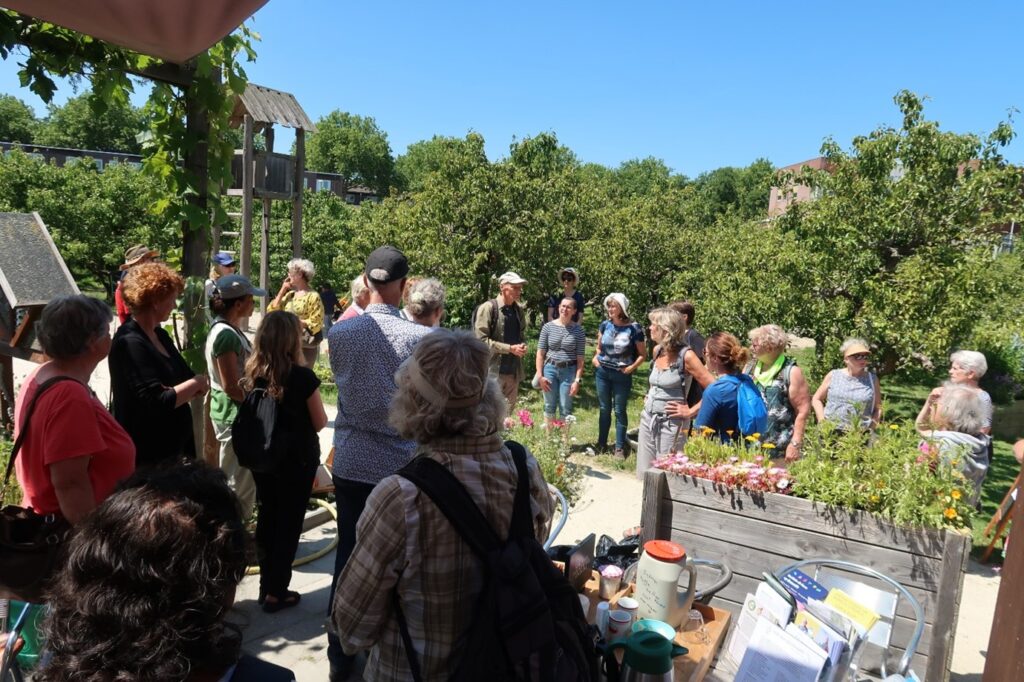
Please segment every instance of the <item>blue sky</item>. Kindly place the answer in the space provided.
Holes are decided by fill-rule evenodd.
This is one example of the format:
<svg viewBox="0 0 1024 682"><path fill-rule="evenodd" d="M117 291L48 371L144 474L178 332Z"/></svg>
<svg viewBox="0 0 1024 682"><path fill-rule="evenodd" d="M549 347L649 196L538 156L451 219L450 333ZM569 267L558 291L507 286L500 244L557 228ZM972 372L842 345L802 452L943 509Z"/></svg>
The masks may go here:
<svg viewBox="0 0 1024 682"><path fill-rule="evenodd" d="M437 134L461 136L473 129L484 136L491 159L506 155L511 140L551 130L584 161L614 166L628 159L655 156L689 177L724 165L745 165L762 156L781 166L817 156L823 137L833 136L843 145L881 125L900 124L892 96L903 87L928 97L925 114L953 132L988 133L1014 107L1024 108L1024 59L1016 43L1024 18L1023 2L859 2L855 3L533 2L356 3L313 0L272 0L254 16L252 27L261 34L257 62L246 67L251 81L292 92L314 120L335 108L375 118L398 155L411 143ZM42 113L42 103L18 86L15 64L0 62L0 90L21 96ZM1006 153L1011 160L1024 163L1024 143L1016 139ZM279 148L290 140L279 133Z"/></svg>

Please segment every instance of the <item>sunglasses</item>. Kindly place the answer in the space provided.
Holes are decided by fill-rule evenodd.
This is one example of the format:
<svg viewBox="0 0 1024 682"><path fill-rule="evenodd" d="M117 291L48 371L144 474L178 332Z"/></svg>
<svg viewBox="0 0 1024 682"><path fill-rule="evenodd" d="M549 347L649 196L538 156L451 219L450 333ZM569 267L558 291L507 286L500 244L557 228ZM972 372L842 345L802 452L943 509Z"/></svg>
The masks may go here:
<svg viewBox="0 0 1024 682"><path fill-rule="evenodd" d="M847 356L855 360L861 361L865 361L870 360L871 356L867 353L857 353L859 354L854 354Z"/></svg>

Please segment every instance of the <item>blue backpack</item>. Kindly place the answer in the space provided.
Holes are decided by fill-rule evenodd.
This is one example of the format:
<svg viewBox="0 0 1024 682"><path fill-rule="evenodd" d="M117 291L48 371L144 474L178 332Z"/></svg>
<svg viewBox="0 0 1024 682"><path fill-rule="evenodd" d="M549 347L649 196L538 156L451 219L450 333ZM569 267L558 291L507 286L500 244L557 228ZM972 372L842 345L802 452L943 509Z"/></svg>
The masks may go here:
<svg viewBox="0 0 1024 682"><path fill-rule="evenodd" d="M749 435L756 433L761 434L765 433L768 427L767 416L767 409L763 398L750 376L745 374L727 375L724 378L737 384L738 427L742 434Z"/></svg>

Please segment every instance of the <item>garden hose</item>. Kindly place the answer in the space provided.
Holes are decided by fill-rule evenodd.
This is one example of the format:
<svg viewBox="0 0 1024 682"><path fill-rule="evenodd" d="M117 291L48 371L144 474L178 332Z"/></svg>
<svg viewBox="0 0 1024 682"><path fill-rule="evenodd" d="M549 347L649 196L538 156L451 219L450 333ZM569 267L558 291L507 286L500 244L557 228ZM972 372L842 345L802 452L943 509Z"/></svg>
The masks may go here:
<svg viewBox="0 0 1024 682"><path fill-rule="evenodd" d="M304 565L322 557L334 550L338 544L338 538L336 534L327 547L321 549L309 555L297 558L292 563L292 568ZM325 500L313 497L309 499L321 507L328 510L331 516L337 521L337 513L335 507ZM258 575L261 569L257 565L247 567L245 575Z"/></svg>

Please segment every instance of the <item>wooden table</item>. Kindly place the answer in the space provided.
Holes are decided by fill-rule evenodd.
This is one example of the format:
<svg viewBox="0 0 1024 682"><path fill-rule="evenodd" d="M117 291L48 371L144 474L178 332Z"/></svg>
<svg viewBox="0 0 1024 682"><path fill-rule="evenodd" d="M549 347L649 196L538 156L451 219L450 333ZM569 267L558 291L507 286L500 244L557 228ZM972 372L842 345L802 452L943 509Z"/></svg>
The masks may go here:
<svg viewBox="0 0 1024 682"><path fill-rule="evenodd" d="M674 682L701 682L705 678L712 663L725 638L731 616L728 611L700 604L694 604L694 608L698 609L703 615L707 637L707 643L695 641L690 633L676 632L675 643L688 649L688 653L674 659ZM596 606L601 600L599 594L599 575L595 570L582 591L590 599L590 608L587 616L588 622L595 623ZM614 608L619 598L632 594L634 585L630 584L614 596L610 601L611 608Z"/></svg>

